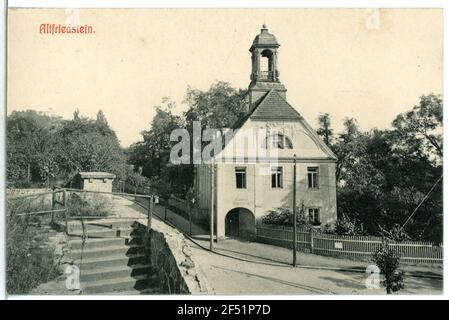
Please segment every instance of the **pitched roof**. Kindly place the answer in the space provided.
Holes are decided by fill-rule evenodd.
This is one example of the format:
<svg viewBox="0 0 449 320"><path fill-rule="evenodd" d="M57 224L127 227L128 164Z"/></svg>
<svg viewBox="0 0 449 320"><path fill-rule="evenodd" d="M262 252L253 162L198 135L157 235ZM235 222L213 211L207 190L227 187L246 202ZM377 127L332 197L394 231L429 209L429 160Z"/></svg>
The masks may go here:
<svg viewBox="0 0 449 320"><path fill-rule="evenodd" d="M270 90L266 95L254 109L250 116L251 120L272 120L295 121L300 121L302 118L298 112L275 90Z"/></svg>
<svg viewBox="0 0 449 320"><path fill-rule="evenodd" d="M336 155L331 150L318 135L315 131L295 109L276 91L272 88L260 101L248 114L237 121L231 128L235 130L241 128L246 122L249 119L257 121L271 121L269 120L277 121L300 121L305 128L309 132L310 136L321 149L332 159L337 159Z"/></svg>

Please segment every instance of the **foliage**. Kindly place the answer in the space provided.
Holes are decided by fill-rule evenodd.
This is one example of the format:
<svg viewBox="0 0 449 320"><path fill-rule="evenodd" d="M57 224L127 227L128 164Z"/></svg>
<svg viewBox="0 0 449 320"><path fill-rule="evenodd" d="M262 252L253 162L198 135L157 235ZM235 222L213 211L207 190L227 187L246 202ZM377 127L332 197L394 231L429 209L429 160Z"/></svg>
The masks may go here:
<svg viewBox="0 0 449 320"><path fill-rule="evenodd" d="M392 124L396 130L398 141L398 148L405 148L409 154L432 155L441 161L443 154L443 139L442 135L443 115L443 101L440 95L430 94L421 98L419 104L413 107L411 111L398 115Z"/></svg>
<svg viewBox="0 0 449 320"><path fill-rule="evenodd" d="M332 138L330 147L337 156L336 174L337 184L338 213L342 228L339 232L351 232L352 226L346 225L345 219L349 219L354 226L354 232L387 237L397 240L411 239L442 243L442 182L440 181L423 204L417 210L404 229L400 228L423 199L427 193L442 175L442 164L440 150L442 151L442 124L441 120L442 102L440 97L431 94L421 97L419 105L414 107L410 111L400 115L393 121L393 128L389 130L372 130L368 132L361 132L355 119L345 119L343 132ZM321 118L319 122L321 132L326 129ZM328 117L325 124L331 125Z"/></svg>
<svg viewBox="0 0 449 320"><path fill-rule="evenodd" d="M361 235L362 233L353 221L352 221L345 215L341 215L343 216L339 218L335 224L334 230L333 230L335 234L342 235L353 236L357 235Z"/></svg>
<svg viewBox="0 0 449 320"><path fill-rule="evenodd" d="M202 91L188 87L185 101L189 108L184 115L186 122L187 128L191 128L193 121L200 121L203 128L207 127L216 129L229 128L246 114L246 90L241 89L237 90L231 87L229 83L219 81L213 84L208 91Z"/></svg>
<svg viewBox="0 0 449 320"><path fill-rule="evenodd" d="M114 131L110 128L102 111L98 112L96 120L81 117L77 110L72 120L67 120L30 110L20 112L14 111L7 119L7 179L9 186L22 187L33 186L48 186L52 183L64 184L76 173L82 171L106 171L116 174L119 179L124 179L127 173L126 155L120 146Z"/></svg>
<svg viewBox="0 0 449 320"><path fill-rule="evenodd" d="M69 195L67 201L68 213L70 217L85 217L94 216L105 217L111 214L112 210L112 202L108 195L94 194L84 193L80 195L74 192Z"/></svg>
<svg viewBox="0 0 449 320"><path fill-rule="evenodd" d="M26 294L32 289L43 283L45 283L58 277L60 273L55 258L53 249L48 246L46 242L47 238L42 230L40 223L40 219L36 217L20 217L15 214L25 211L29 212L49 209L42 205L42 202L35 202L29 201L25 204L20 201L7 206L6 225L6 275L6 289L9 294Z"/></svg>
<svg viewBox="0 0 449 320"><path fill-rule="evenodd" d="M128 173L125 181L126 185L134 187L141 188L146 187L151 185L151 183L150 179L147 178L141 174L137 172L131 171L133 172Z"/></svg>
<svg viewBox="0 0 449 320"><path fill-rule="evenodd" d="M7 178L8 186L19 186L25 184L31 184L33 180L45 184L58 173L58 169L56 165L55 154L57 133L61 128L63 121L60 117L49 116L43 113L30 110L24 111L14 111L7 119L6 128L7 150Z"/></svg>
<svg viewBox="0 0 449 320"><path fill-rule="evenodd" d="M391 294L392 292L396 292L404 288L403 280L404 274L402 271L398 270L400 259L399 253L388 245L388 242L383 242L380 248L374 253L372 257L372 261L376 264L385 278L382 282L382 285L386 288L387 294Z"/></svg>
<svg viewBox="0 0 449 320"><path fill-rule="evenodd" d="M293 226L293 212L291 208L284 206L285 207L280 207L270 210L266 215L262 217L262 222L268 224L278 225L285 226ZM302 205L297 207L297 225L299 226L310 227L309 218L305 215L304 206Z"/></svg>
<svg viewBox="0 0 449 320"><path fill-rule="evenodd" d="M244 115L246 111L245 98L246 90L236 90L227 83L223 82L217 82L212 85L209 90L205 91L188 88L184 101L188 108L182 116L176 115L172 111L176 104L168 98L164 98L161 106L156 106L156 114L152 120L149 130L142 132L143 140L131 146L128 153L130 162L138 171L140 167L142 174L156 183L152 186L161 194L165 196L173 194L184 199L193 182L193 164L171 166L169 159L171 148L176 142L170 141L170 134L174 129L183 128L188 130L192 137L193 121L200 121L203 130L207 127L219 129L229 127Z"/></svg>
<svg viewBox="0 0 449 320"><path fill-rule="evenodd" d="M318 127L317 132L318 135L323 137L323 139L327 146L330 146L331 144L332 139L333 135L333 131L331 128L330 114L329 113L325 113L318 116L319 129Z"/></svg>

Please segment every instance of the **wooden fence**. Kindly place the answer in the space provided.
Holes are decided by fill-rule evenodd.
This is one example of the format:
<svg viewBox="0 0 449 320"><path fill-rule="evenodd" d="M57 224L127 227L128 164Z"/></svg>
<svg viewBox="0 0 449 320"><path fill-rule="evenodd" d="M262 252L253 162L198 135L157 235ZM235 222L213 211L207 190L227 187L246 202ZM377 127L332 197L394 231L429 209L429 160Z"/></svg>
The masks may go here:
<svg viewBox="0 0 449 320"><path fill-rule="evenodd" d="M369 259L382 243L382 237L366 236L344 236L328 234L315 230L307 230L302 228L298 228L297 237L298 250L324 255L343 256ZM390 241L389 246L396 248L400 254L402 261L416 263L443 263L443 247L431 243L414 241L394 242ZM293 232L291 227L286 227L273 225L261 224L256 227L256 240L264 243L291 248L293 239Z"/></svg>

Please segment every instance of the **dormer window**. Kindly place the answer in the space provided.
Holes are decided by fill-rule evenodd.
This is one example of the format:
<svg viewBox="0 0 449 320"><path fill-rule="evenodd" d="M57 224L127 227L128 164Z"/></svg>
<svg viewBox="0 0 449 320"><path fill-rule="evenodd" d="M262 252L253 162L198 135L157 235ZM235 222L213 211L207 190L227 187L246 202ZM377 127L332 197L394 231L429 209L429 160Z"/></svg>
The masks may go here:
<svg viewBox="0 0 449 320"><path fill-rule="evenodd" d="M278 133L273 133L275 134L271 134L264 140L263 144L263 148L268 148L268 146L273 149L293 149L293 146L291 140L286 136L282 134Z"/></svg>

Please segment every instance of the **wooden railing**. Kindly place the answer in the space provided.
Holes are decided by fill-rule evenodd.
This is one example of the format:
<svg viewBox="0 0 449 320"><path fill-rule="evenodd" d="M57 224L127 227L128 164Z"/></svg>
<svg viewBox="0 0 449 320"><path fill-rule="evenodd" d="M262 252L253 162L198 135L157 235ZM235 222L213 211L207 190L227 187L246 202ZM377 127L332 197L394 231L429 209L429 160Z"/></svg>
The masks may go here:
<svg viewBox="0 0 449 320"><path fill-rule="evenodd" d="M151 223L153 207L153 203L155 202L156 196L151 194L134 194L122 192L113 192L93 191L77 189L53 187L51 191L46 191L29 194L15 196L11 194L7 197L7 201L11 204L18 200L24 200L30 198L29 202L43 196L51 196L51 209L26 212L15 212L14 215L20 217L37 215L41 216L46 215L51 215L51 223L57 222L55 221L60 219L59 215L56 219L55 214L64 213L64 217L63 217L65 228L65 232L68 232L68 220L96 219L107 218L104 216L70 216L69 213L68 198L67 193L85 193L94 194L113 195L127 197L135 200L139 199L148 201L147 212L148 219L147 228L151 230ZM62 195L62 197L58 197L58 195Z"/></svg>
<svg viewBox="0 0 449 320"><path fill-rule="evenodd" d="M300 227L297 236L298 250L319 254L365 258L369 258L380 246L383 240L381 237L367 236L345 236L322 233L312 229L310 231ZM417 263L443 263L443 246L433 244L429 242L413 241L406 241L400 242L388 241L388 245L395 248L399 252L402 261ZM259 224L256 229L256 237L257 241L290 248L292 246L293 232L291 227L282 227L264 224Z"/></svg>

